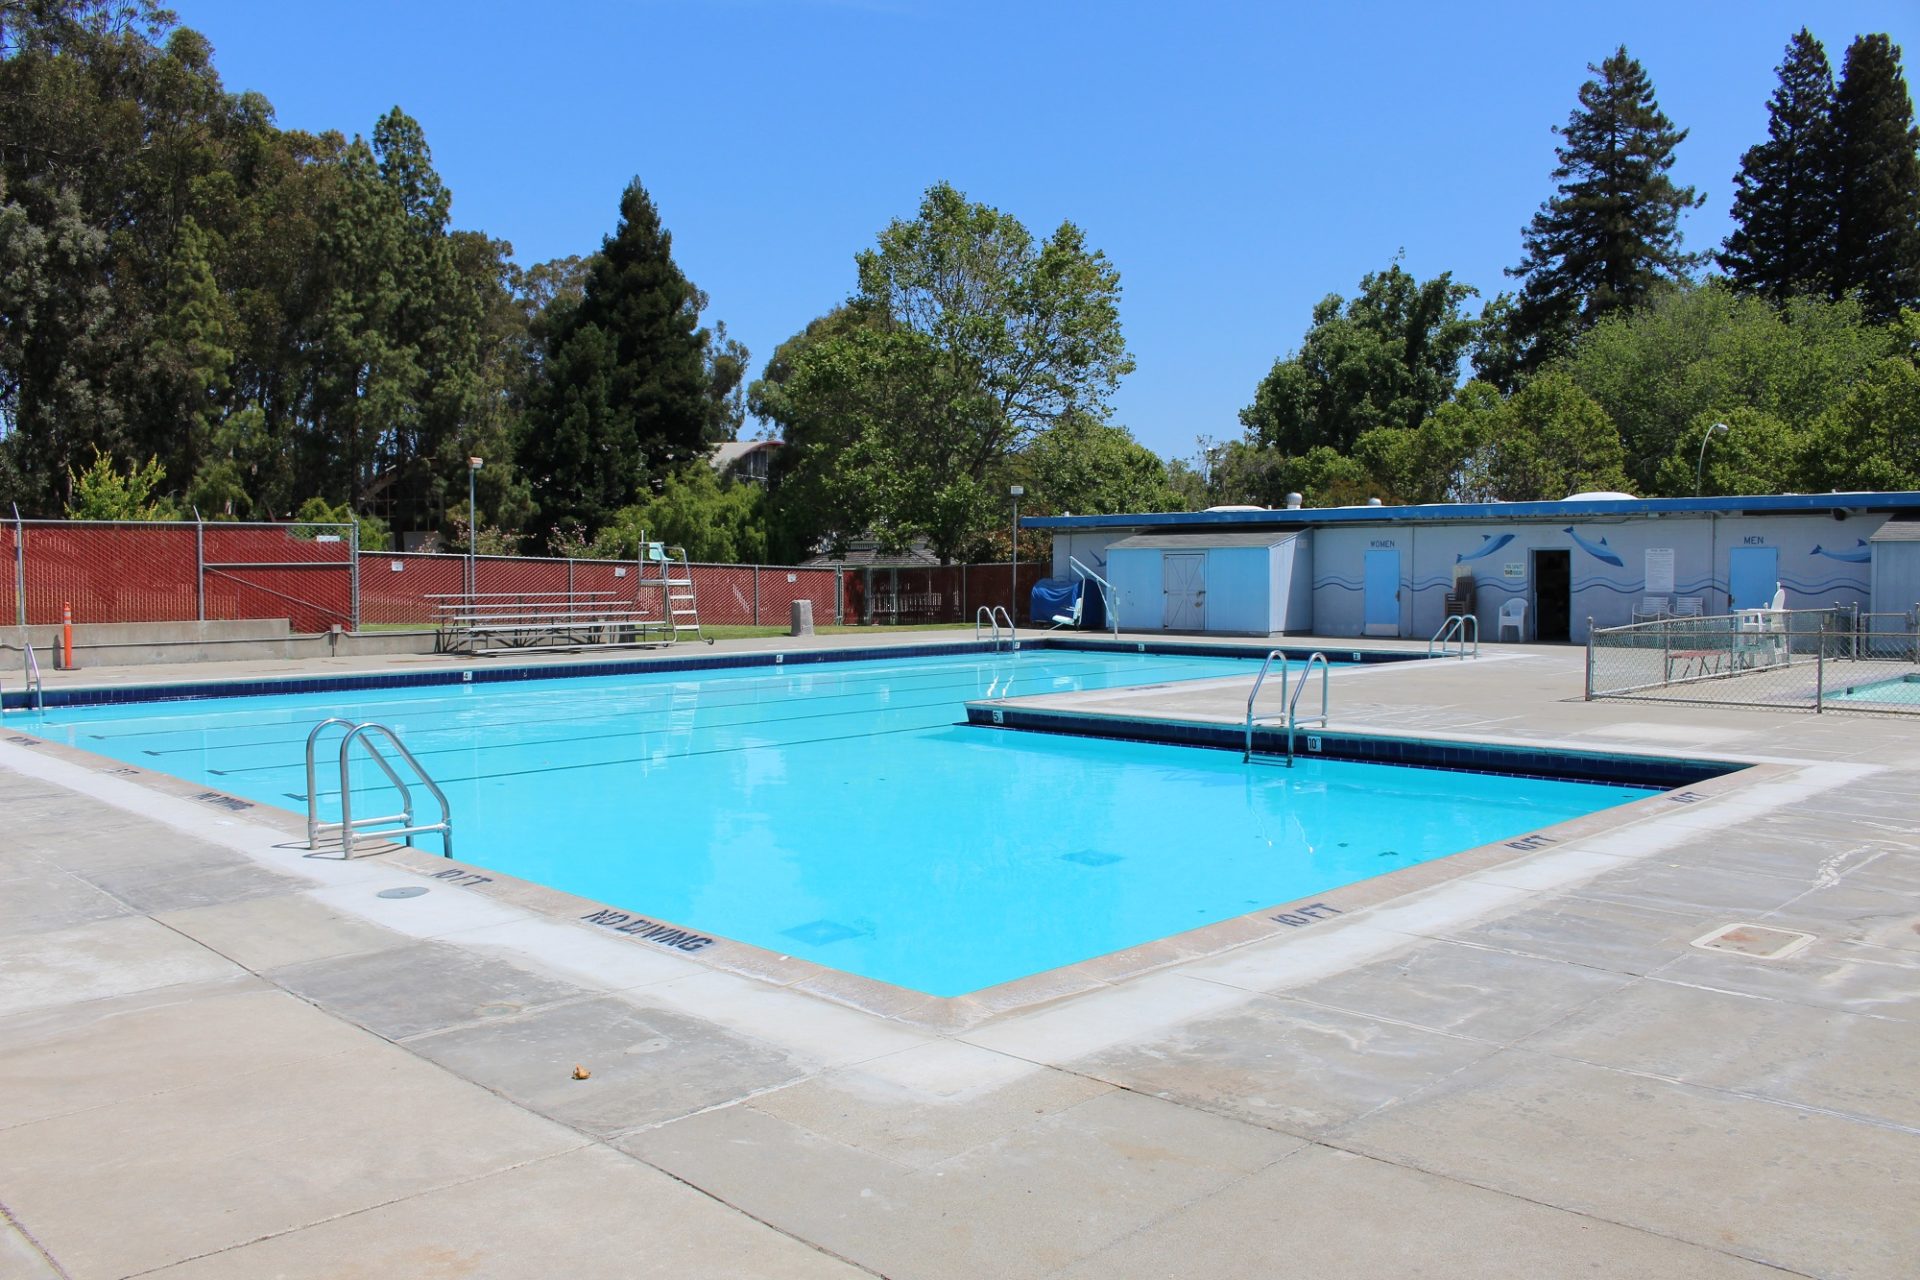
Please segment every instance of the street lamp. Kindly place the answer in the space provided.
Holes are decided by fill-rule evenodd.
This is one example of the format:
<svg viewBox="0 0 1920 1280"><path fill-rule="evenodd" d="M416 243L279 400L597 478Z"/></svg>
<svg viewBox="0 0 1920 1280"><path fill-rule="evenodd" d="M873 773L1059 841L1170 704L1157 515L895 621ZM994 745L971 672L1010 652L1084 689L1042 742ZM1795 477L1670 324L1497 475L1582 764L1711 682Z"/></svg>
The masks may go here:
<svg viewBox="0 0 1920 1280"><path fill-rule="evenodd" d="M1012 575L1012 616L1016 618L1019 600L1018 583L1018 517L1019 500L1025 492L1021 485L1012 485L1009 491L1012 501L1012 551L1011 555Z"/></svg>
<svg viewBox="0 0 1920 1280"><path fill-rule="evenodd" d="M475 483L478 471L484 466L483 458L470 456L468 460L469 476L468 581L469 609L477 595L477 525L475 491Z"/></svg>
<svg viewBox="0 0 1920 1280"><path fill-rule="evenodd" d="M1717 422L1709 427L1703 435L1696 467L1696 497L1701 495L1703 484L1703 476L1704 456L1708 441L1715 435L1729 435L1730 429L1726 424Z"/></svg>

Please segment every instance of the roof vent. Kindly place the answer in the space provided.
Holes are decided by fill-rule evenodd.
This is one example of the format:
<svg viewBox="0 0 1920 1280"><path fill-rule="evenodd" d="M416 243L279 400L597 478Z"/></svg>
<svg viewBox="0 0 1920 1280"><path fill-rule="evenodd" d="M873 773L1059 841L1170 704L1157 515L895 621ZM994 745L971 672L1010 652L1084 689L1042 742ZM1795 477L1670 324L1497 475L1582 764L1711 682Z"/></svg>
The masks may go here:
<svg viewBox="0 0 1920 1280"><path fill-rule="evenodd" d="M1369 507L1378 507L1382 506L1382 501L1377 497L1370 497L1366 504Z"/></svg>
<svg viewBox="0 0 1920 1280"><path fill-rule="evenodd" d="M1289 492L1285 498L1285 509L1290 510L1300 510L1303 503L1303 495L1298 492Z"/></svg>

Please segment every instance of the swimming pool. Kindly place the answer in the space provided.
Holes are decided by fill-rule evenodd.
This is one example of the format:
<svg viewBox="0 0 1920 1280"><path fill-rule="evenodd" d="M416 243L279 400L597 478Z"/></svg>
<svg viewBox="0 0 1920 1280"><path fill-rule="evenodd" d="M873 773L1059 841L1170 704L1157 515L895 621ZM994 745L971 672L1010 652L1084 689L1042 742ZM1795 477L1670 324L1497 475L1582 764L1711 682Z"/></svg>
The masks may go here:
<svg viewBox="0 0 1920 1280"><path fill-rule="evenodd" d="M1826 694L1827 701L1871 704L1875 703L1905 706L1920 706L1920 675L1906 675L1848 687L1843 690Z"/></svg>
<svg viewBox="0 0 1920 1280"><path fill-rule="evenodd" d="M695 672L660 671L593 677L56 709L16 725L75 746L287 809L304 809L303 743L311 725L336 713L390 724L449 794L462 860L658 920L938 996L955 996L1126 948L1645 796L1642 788L1303 758L1294 770L1248 765L1220 750L975 728L961 723L969 700L1252 674L1246 659L1033 650Z"/></svg>

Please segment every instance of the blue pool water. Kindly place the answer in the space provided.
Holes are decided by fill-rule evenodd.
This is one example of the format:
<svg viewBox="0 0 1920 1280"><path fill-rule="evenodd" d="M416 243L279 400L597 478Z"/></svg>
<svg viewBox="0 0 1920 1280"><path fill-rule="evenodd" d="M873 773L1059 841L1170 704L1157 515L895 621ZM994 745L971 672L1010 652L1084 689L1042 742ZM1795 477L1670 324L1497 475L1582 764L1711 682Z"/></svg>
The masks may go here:
<svg viewBox="0 0 1920 1280"><path fill-rule="evenodd" d="M1251 674L1244 659L1034 650L1017 655L974 655L61 709L26 723L29 730L130 763L303 812L305 732L330 714L390 724L450 796L460 859L640 914L939 996L957 995L1142 943L1645 796L1640 789L1302 758L1295 769L1245 764L1232 752L986 729L958 724L970 699ZM386 812L371 769L353 783L359 812ZM328 816L337 814L337 781L319 783Z"/></svg>
<svg viewBox="0 0 1920 1280"><path fill-rule="evenodd" d="M1920 705L1920 676L1908 675L1850 687L1840 692L1829 692L1826 696L1829 701L1907 705Z"/></svg>

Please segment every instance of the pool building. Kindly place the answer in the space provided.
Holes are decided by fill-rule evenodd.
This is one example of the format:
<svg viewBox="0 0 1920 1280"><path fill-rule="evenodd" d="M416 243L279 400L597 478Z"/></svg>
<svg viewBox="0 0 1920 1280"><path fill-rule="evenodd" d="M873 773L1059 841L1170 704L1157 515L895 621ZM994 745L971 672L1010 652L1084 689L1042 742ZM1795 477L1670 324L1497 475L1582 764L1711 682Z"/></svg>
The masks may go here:
<svg viewBox="0 0 1920 1280"><path fill-rule="evenodd" d="M1787 609L1855 607L1866 613L1905 614L1920 601L1920 492L1860 492L1653 499L1601 493L1548 502L1218 509L1195 513L1030 517L1022 525L1053 532L1053 575L1069 579L1090 571L1109 582L1121 625L1125 630L1244 635L1305 634L1333 637L1429 638L1456 610L1473 614L1485 639L1584 642L1590 628L1628 624L1644 613L1688 611L1711 615L1764 607L1784 588Z"/></svg>

